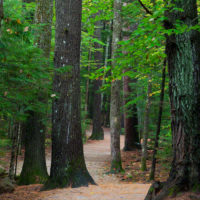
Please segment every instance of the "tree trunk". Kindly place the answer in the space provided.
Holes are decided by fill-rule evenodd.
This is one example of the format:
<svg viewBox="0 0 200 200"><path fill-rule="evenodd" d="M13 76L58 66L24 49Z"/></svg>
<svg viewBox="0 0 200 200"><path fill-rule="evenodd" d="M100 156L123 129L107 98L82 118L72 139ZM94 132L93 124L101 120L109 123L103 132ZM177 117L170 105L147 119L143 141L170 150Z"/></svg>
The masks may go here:
<svg viewBox="0 0 200 200"><path fill-rule="evenodd" d="M93 125L92 134L90 138L90 139L95 140L103 140L104 138L104 132L102 127L101 126L102 119L101 114L102 116L101 109L101 94L99 90L101 89L102 84L102 80L98 79L93 81L94 86L94 90L93 109ZM94 60L96 65L96 69L98 69L102 67L103 57L102 52L99 50L103 47L98 43L96 41L94 45L95 49L94 56ZM96 24L95 33L95 37L99 40L101 41L101 35L102 25L103 27L102 21L98 21Z"/></svg>
<svg viewBox="0 0 200 200"><path fill-rule="evenodd" d="M160 192L154 197L145 199L162 200L167 196L172 195L185 191L200 191L200 162L199 157L200 135L200 125L199 121L200 117L200 91L199 87L200 83L200 32L193 30L186 32L167 36L167 43L166 48L170 82L169 84L172 120L171 128L172 126L173 148L173 156L172 167L167 181L163 186ZM197 5L197 0L174 1L174 0L170 2L174 4L171 9L173 10L166 12L168 19L165 23L165 28L168 29L174 28L175 24L178 20L185 25L190 27L198 24ZM182 12L172 8L178 8L182 8Z"/></svg>
<svg viewBox="0 0 200 200"><path fill-rule="evenodd" d="M24 162L21 174L20 175L19 184L22 185L22 184L26 185L36 183L44 183L47 179L48 176L47 171L45 157L45 136L44 132L45 128L42 120L37 120L41 118L40 114L33 111L29 111L29 114L28 119L25 124L23 130L25 133L25 155Z"/></svg>
<svg viewBox="0 0 200 200"><path fill-rule="evenodd" d="M81 20L82 0L56 0L56 27L55 50L54 64L55 64L56 71L54 75L53 86L53 90L56 96L53 101L52 116L52 160L50 177L45 186L45 188L52 188L70 186L74 187L87 186L89 183L94 184L92 177L90 176L86 167L83 151L83 147L81 130L80 107L80 52L81 30Z"/></svg>
<svg viewBox="0 0 200 200"><path fill-rule="evenodd" d="M44 52L44 56L49 59L51 47L51 40L52 32L51 25L52 27L53 9L53 0L36 0L36 6L35 19L35 23L38 24L42 24L42 26L40 34L37 39L37 46L43 50Z"/></svg>
<svg viewBox="0 0 200 200"><path fill-rule="evenodd" d="M47 179L48 175L46 166L45 155L45 138L46 126L44 120L46 118L45 113L40 113L35 111L31 111L28 116L27 121L25 125L25 155L24 162L19 182L21 184L44 183ZM39 37L37 37L37 43L38 47L44 51L44 56L48 59L50 55L51 43L51 29L53 13L53 0L37 0L36 2L37 4L35 16L35 22L39 24L44 24ZM47 91L40 91L38 94L38 100L45 105L47 102Z"/></svg>
<svg viewBox="0 0 200 200"><path fill-rule="evenodd" d="M18 125L15 121L13 124L12 131L12 143L11 156L10 161L9 174L9 178L12 180L14 180L15 176L15 163L16 157L17 147L18 129Z"/></svg>
<svg viewBox="0 0 200 200"><path fill-rule="evenodd" d="M132 151L132 150L141 148L139 139L138 124L137 109L137 105L135 104L134 103L131 107L131 111L128 112L128 108L125 108L124 113L124 119L125 137L125 145L123 149L125 151ZM125 106L128 102L128 98L131 92L130 83L131 81L129 77L125 75L124 80L123 88L124 94L124 104Z"/></svg>
<svg viewBox="0 0 200 200"><path fill-rule="evenodd" d="M148 179L153 180L154 180L155 176L156 164L156 156L159 144L159 140L160 132L162 117L163 105L165 89L165 84L166 68L166 61L165 59L162 73L161 93L160 96L159 110L157 126L156 134L155 139L153 154L152 161L152 165L150 174L150 178Z"/></svg>
<svg viewBox="0 0 200 200"><path fill-rule="evenodd" d="M113 77L114 80L112 81L111 86L111 97L110 116L111 146L111 173L117 173L121 171L122 169L121 159L120 146L120 141L121 121L121 114L120 110L121 106L121 93L120 95L121 87L121 81L116 79L117 78ZM114 0L114 11L113 28L112 49L112 69L114 69L117 65L115 58L116 58L116 52L119 46L118 43L120 41L121 29L121 0Z"/></svg>
<svg viewBox="0 0 200 200"><path fill-rule="evenodd" d="M1 21L2 21L4 17L3 8L3 0L0 0L0 29L1 27ZM1 29L0 32L1 34Z"/></svg>
<svg viewBox="0 0 200 200"><path fill-rule="evenodd" d="M149 118L151 102L151 94L150 96L152 86L151 81L151 79L149 75L148 81L147 98L146 106L144 116L144 124L143 135L142 152L141 165L141 169L142 171L146 171L147 169L146 165L147 155L147 142L148 138L149 124Z"/></svg>

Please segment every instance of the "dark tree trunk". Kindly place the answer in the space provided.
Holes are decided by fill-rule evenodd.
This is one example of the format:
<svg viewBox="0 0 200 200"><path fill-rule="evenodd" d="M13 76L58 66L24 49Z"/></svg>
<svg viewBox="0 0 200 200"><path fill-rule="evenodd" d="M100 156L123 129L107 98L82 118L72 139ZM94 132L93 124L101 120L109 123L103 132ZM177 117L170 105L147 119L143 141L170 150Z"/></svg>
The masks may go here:
<svg viewBox="0 0 200 200"><path fill-rule="evenodd" d="M92 177L90 176L86 167L83 151L83 147L81 130L80 107L80 52L81 30L81 20L82 0L56 0L56 24L55 53L54 62L56 70L53 82L53 90L56 95L53 102L52 117L52 160L50 177L45 186L46 188L50 188L70 186L74 187L87 186L89 183L94 184Z"/></svg>
<svg viewBox="0 0 200 200"><path fill-rule="evenodd" d="M114 77L113 78L114 80L112 81L111 86L111 96L110 117L111 145L111 173L117 173L121 171L122 169L121 159L120 144L121 121L121 114L120 110L121 106L121 93L120 95L121 87L121 81ZM116 52L119 46L118 43L120 41L121 31L121 0L114 0L114 11L113 28L112 49L112 68L114 69L117 65L116 61L115 60L116 56Z"/></svg>
<svg viewBox="0 0 200 200"><path fill-rule="evenodd" d="M36 0L36 6L35 19L35 23L38 24L42 24L42 26L40 34L37 38L37 46L43 50L44 52L44 56L47 58L49 58L51 49L51 40L52 32L51 25L52 27L53 9L53 0Z"/></svg>
<svg viewBox="0 0 200 200"><path fill-rule="evenodd" d="M0 29L1 27L1 21L2 21L4 16L3 9L3 0L0 0Z"/></svg>
<svg viewBox="0 0 200 200"><path fill-rule="evenodd" d="M173 146L173 157L172 166L169 177L166 184L164 184L160 192L155 197L146 199L160 200L171 194L174 195L183 191L200 191L200 161L199 157L200 153L200 125L199 121L200 117L200 91L199 87L200 83L200 32L193 30L181 33L168 36L166 48L170 81L169 85L171 106ZM190 27L198 24L197 5L197 0L176 0L170 1L175 5L171 7L183 8L183 12L181 11L173 10L165 13L169 20L165 22L165 28L168 29L174 28L175 24L179 20L185 25Z"/></svg>
<svg viewBox="0 0 200 200"><path fill-rule="evenodd" d="M12 180L14 180L15 176L15 163L16 159L17 147L18 129L18 123L14 122L13 124L12 131L12 141L11 156L10 161L9 174L9 178Z"/></svg>
<svg viewBox="0 0 200 200"><path fill-rule="evenodd" d="M25 156L24 163L20 177L19 183L22 184L43 183L45 182L48 176L47 171L45 157L45 136L46 128L44 119L48 117L45 116L46 113L41 113L34 111L35 112L30 111L28 116L24 131L25 131ZM35 15L35 23L44 24L40 34L37 38L37 43L38 47L44 51L44 56L48 59L50 55L51 43L51 29L53 13L53 0L36 0L37 5ZM45 105L47 104L47 91L40 91L38 94L38 100Z"/></svg>
<svg viewBox="0 0 200 200"><path fill-rule="evenodd" d="M153 180L154 180L156 167L156 156L159 144L159 140L161 124L162 117L163 105L165 89L165 84L166 68L166 61L165 59L162 73L161 93L160 96L159 110L157 126L156 134L155 138L153 154L152 161L152 165L150 174L150 178L148 179Z"/></svg>
<svg viewBox="0 0 200 200"><path fill-rule="evenodd" d="M47 179L48 176L47 171L45 157L45 137L44 132L43 132L45 128L42 120L40 121L37 120L42 118L38 115L40 114L30 110L28 118L29 119L24 126L23 130L25 133L25 155L24 162L21 174L20 175L19 184L24 184L26 185L36 183L44 183Z"/></svg>
<svg viewBox="0 0 200 200"><path fill-rule="evenodd" d="M102 80L98 79L93 81L94 86L94 90L93 109L93 125L92 134L90 138L90 139L95 140L103 140L104 138L104 132L102 127L101 126L102 119L101 114L102 116L101 109L101 95L100 91L102 84ZM103 61L103 55L101 51L99 50L103 47L98 43L96 41L94 45L95 49L94 56L94 61L96 65L96 69L98 69L102 67ZM98 21L95 25L96 25L95 32L95 37L99 40L101 41L101 32L103 25L102 21Z"/></svg>
<svg viewBox="0 0 200 200"><path fill-rule="evenodd" d="M148 153L147 150L147 144L149 132L149 118L150 112L151 100L151 96L150 94L152 90L151 78L149 75L148 80L148 84L147 95L145 111L144 116L144 122L143 135L142 150L141 165L141 169L142 171L146 171L147 169L146 163L147 157L148 156L147 153Z"/></svg>
<svg viewBox="0 0 200 200"><path fill-rule="evenodd" d="M125 137L125 145L123 149L125 151L132 151L132 150L141 148L141 146L139 140L138 123L137 110L137 106L136 104L132 104L130 112L129 110L128 112L129 108L125 108L124 113L124 119ZM124 105L126 105L127 104L129 100L128 98L131 92L130 84L131 82L130 78L127 76L125 76L124 79L123 89L124 91Z"/></svg>

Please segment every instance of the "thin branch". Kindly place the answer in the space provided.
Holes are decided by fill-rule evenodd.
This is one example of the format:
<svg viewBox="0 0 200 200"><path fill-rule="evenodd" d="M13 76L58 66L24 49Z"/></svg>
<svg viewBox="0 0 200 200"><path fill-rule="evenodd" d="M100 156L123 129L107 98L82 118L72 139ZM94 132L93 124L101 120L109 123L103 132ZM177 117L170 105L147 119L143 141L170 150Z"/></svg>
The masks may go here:
<svg viewBox="0 0 200 200"><path fill-rule="evenodd" d="M143 7L147 14L153 15L153 13L143 4L141 0L138 0L141 6Z"/></svg>

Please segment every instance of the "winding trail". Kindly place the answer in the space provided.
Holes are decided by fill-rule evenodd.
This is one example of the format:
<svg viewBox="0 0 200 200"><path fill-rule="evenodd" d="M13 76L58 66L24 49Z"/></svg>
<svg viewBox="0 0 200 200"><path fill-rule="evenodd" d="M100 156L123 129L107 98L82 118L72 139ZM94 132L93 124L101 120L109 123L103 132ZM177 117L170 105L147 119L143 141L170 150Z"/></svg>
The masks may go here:
<svg viewBox="0 0 200 200"><path fill-rule="evenodd" d="M99 185L95 186L91 185L89 187L71 188L57 189L49 191L40 192L38 200L144 200L146 194L149 188L150 184L143 184L123 183L114 175L110 175L106 174L106 169L105 171L106 164L110 159L110 138L109 129L105 129L105 139L102 141L88 141L84 146L85 158L88 170L91 175L95 181ZM50 155L47 155L47 165L49 171L50 165ZM124 138L125 137L121 136L121 149L124 143ZM91 134L90 130L87 134Z"/></svg>

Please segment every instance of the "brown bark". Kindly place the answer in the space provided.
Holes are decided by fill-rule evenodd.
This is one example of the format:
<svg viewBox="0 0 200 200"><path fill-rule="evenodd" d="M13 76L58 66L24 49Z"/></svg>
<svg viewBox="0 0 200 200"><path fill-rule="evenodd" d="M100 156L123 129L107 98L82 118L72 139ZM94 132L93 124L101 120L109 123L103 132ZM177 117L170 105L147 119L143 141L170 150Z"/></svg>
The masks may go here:
<svg viewBox="0 0 200 200"><path fill-rule="evenodd" d="M86 167L83 151L83 147L81 130L80 107L80 52L81 30L81 20L82 0L56 0L56 27L55 50L54 64L56 69L53 82L53 91L56 96L53 101L52 114L52 160L50 177L45 186L45 188L50 188L70 186L74 187L85 186L89 184L95 184L91 176L90 176Z"/></svg>
<svg viewBox="0 0 200 200"><path fill-rule="evenodd" d="M147 153L147 144L149 128L149 117L150 113L151 99L151 95L152 85L150 75L148 78L148 84L147 95L145 111L144 116L144 122L143 137L142 150L141 165L141 169L142 171L146 171L147 169L146 163L147 157L148 156Z"/></svg>
<svg viewBox="0 0 200 200"><path fill-rule="evenodd" d="M120 141L121 121L121 114L120 110L121 106L121 93L120 95L121 87L121 81L116 79L117 78L113 77L114 79L111 84L111 100L110 113L111 143L111 173L116 173L121 171L122 169L121 159L120 146ZM121 0L114 0L114 13L113 28L112 49L112 67L113 71L117 64L115 60L116 56L116 52L119 46L118 45L119 40L120 42L121 28Z"/></svg>
<svg viewBox="0 0 200 200"><path fill-rule="evenodd" d="M1 21L2 21L4 16L3 9L3 0L0 0L0 29L1 27Z"/></svg>
<svg viewBox="0 0 200 200"><path fill-rule="evenodd" d="M45 157L45 137L46 127L45 122L46 114L45 112L31 111L28 116L27 121L25 125L25 157L23 166L19 182L21 184L28 184L37 183L37 182L41 183L45 182L48 176L47 171ZM42 29L39 36L37 36L37 43L38 47L42 49L45 57L48 59L50 55L51 45L51 29L53 13L53 0L37 0L36 2L35 23L43 24ZM45 105L47 104L47 91L39 91L37 100ZM31 127L28 126L35 126Z"/></svg>
<svg viewBox="0 0 200 200"><path fill-rule="evenodd" d="M163 105L165 89L165 85L166 69L166 61L165 59L164 64L162 72L162 76L161 91L160 97L159 110L157 126L156 134L155 138L153 154L152 159L152 165L150 174L150 178L148 179L153 180L154 180L156 167L156 156L159 145L159 140L160 132L162 117Z"/></svg>
<svg viewBox="0 0 200 200"><path fill-rule="evenodd" d="M137 105L135 104L134 103L131 107L131 111L130 108L125 107L124 114L124 119L125 137L125 145L123 149L125 151L132 151L132 150L141 148L139 141L139 134L137 126L138 126L137 109ZM127 104L129 100L128 98L131 92L130 84L131 82L130 78L127 76L125 76L123 82L124 82L123 86L124 96L124 105L126 105Z"/></svg>
<svg viewBox="0 0 200 200"><path fill-rule="evenodd" d="M103 140L104 138L104 134L103 129L101 126L102 121L101 106L101 95L100 91L102 84L102 80L98 79L93 81L94 86L94 90L93 109L93 125L92 134L90 138L90 139L95 140ZM94 56L94 60L96 65L96 69L98 69L102 67L103 57L103 53L99 50L103 48L102 47L99 43L95 42L94 46L95 48ZM96 25L95 32L95 36L100 42L101 40L101 35L102 25L103 27L102 21L98 21L95 25Z"/></svg>
<svg viewBox="0 0 200 200"><path fill-rule="evenodd" d="M171 123L173 142L173 157L172 166L168 180L163 186L160 192L154 197L145 198L145 200L153 199L154 200L161 200L170 195L175 195L178 193L185 191L200 191L200 162L199 157L200 135L199 136L200 129L200 125L199 121L200 117L200 108L199 104L200 100L200 92L199 88L200 82L200 32L193 30L191 30L186 32L167 36L167 43L166 48L168 65L170 81L169 86L171 107L172 125ZM179 20L185 25L190 27L198 24L197 5L197 0L187 0L183 1L179 0L170 2L173 3L172 9L175 7L182 8L183 11L172 10L165 13L169 21L165 21L165 29L171 29L175 27L175 23Z"/></svg>

